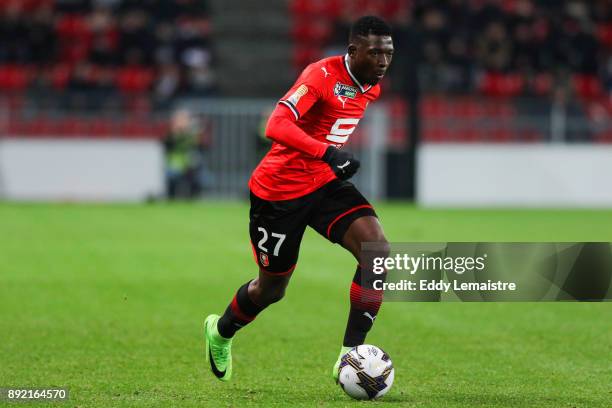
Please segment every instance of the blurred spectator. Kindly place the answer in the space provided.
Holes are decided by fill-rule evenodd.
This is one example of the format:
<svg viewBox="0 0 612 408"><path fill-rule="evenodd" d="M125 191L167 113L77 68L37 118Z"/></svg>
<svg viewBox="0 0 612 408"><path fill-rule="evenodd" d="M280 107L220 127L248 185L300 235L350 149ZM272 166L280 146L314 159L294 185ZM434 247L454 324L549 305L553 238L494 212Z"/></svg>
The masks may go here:
<svg viewBox="0 0 612 408"><path fill-rule="evenodd" d="M56 38L54 28L54 20L52 8L48 5L39 8L33 11L31 18L26 21L27 39L29 54L29 62L39 64L43 64L51 60L55 54Z"/></svg>
<svg viewBox="0 0 612 408"><path fill-rule="evenodd" d="M482 34L477 43L476 55L481 62L484 68L493 71L505 72L509 67L512 50L512 41L508 38L505 25L499 21L495 21L488 24L485 30Z"/></svg>
<svg viewBox="0 0 612 408"><path fill-rule="evenodd" d="M90 16L89 21L91 31L93 36L89 59L92 63L105 66L116 66L119 62L118 47L119 37L119 33L117 29L116 22L109 7L96 7Z"/></svg>
<svg viewBox="0 0 612 408"><path fill-rule="evenodd" d="M1 0L0 5L0 69L5 66L31 72L45 72L39 78L35 75L12 88L29 89L35 94L49 94L49 87L53 87L55 91L84 94L77 99L86 98L91 90L93 99L99 97L99 90L106 94L153 92L156 100L165 104L172 98L188 93L209 94L214 88L215 75L213 71L208 10L205 0L30 0Z"/></svg>
<svg viewBox="0 0 612 408"><path fill-rule="evenodd" d="M602 74L604 85L604 87L609 99L612 101L612 53L609 53L607 57L606 63L602 70Z"/></svg>
<svg viewBox="0 0 612 408"><path fill-rule="evenodd" d="M55 0L55 8L56 12L63 13L85 13L91 10L91 0Z"/></svg>
<svg viewBox="0 0 612 408"><path fill-rule="evenodd" d="M470 85L473 80L473 68L466 39L460 36L456 36L450 39L448 47L447 67L445 75L445 86L448 91L462 93L470 90Z"/></svg>
<svg viewBox="0 0 612 408"><path fill-rule="evenodd" d="M174 112L171 121L169 134L165 138L164 143L166 160L167 197L171 199L181 198L188 199L197 197L212 177L207 168L205 159L206 143L206 133L188 110L181 109Z"/></svg>
<svg viewBox="0 0 612 408"><path fill-rule="evenodd" d="M25 63L29 62L29 47L27 42L28 34L25 13L19 1L11 1L3 8L0 20L0 62L5 63L9 62L18 63Z"/></svg>
<svg viewBox="0 0 612 408"><path fill-rule="evenodd" d="M136 8L127 10L121 19L119 29L119 49L120 59L122 64L149 64L152 59L154 48L154 39L153 34L150 30L148 14L143 10Z"/></svg>
<svg viewBox="0 0 612 408"><path fill-rule="evenodd" d="M121 4L122 0L92 0L94 8L98 8L115 9Z"/></svg>
<svg viewBox="0 0 612 408"><path fill-rule="evenodd" d="M425 40L423 46L423 61L419 67L419 81L422 89L432 92L446 91L445 80L446 82L446 73L443 49L440 43L431 40Z"/></svg>
<svg viewBox="0 0 612 408"><path fill-rule="evenodd" d="M160 67L158 79L155 84L154 90L154 94L159 107L167 106L174 96L176 96L180 90L182 85L179 67L175 64L165 64Z"/></svg>
<svg viewBox="0 0 612 408"><path fill-rule="evenodd" d="M518 93L532 93L531 82L546 75L557 77L560 71L570 70L571 74L588 76L605 85L607 57L612 47L612 3L608 0L511 0L404 0L384 2L370 2L362 0L370 9L388 19L396 28L396 58L415 52L404 47L414 47L415 43L402 41L407 31L414 38L419 37L420 58L410 62L419 65L420 88L427 92L470 92L483 88L480 82L484 78L503 81L492 85L499 96L517 95L516 82L523 84ZM328 16L334 32L324 50L340 50L346 39L347 23L363 13L364 8L352 7L355 2L339 0L344 11L336 16ZM397 77L395 70L400 69L405 72L405 62L392 65L391 76ZM578 97L594 97L598 94L591 89L584 94L578 89ZM305 39L299 39L301 48L309 46ZM395 3L394 7L384 7L383 3Z"/></svg>

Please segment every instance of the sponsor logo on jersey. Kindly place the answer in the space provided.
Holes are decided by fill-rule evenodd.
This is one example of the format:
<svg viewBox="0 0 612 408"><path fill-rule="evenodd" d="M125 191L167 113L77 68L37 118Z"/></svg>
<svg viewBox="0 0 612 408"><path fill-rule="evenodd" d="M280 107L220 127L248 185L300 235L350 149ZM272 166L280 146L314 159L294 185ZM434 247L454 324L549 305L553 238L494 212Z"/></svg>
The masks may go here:
<svg viewBox="0 0 612 408"><path fill-rule="evenodd" d="M268 267L269 265L269 259L267 254L262 252L260 254L260 259L261 263L264 267Z"/></svg>
<svg viewBox="0 0 612 408"><path fill-rule="evenodd" d="M302 84L296 90L292 95L287 98L287 101L291 103L292 105L297 106L298 103L302 96L303 96L308 93L308 88L306 85Z"/></svg>
<svg viewBox="0 0 612 408"><path fill-rule="evenodd" d="M358 88L348 85L337 82L334 87L334 95L339 96L347 97L353 99L357 96Z"/></svg>

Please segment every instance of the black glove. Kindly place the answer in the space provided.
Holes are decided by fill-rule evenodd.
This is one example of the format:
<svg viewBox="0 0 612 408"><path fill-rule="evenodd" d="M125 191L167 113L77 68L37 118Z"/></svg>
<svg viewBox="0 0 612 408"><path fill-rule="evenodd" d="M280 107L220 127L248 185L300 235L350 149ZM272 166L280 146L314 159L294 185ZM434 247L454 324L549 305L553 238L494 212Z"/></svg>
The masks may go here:
<svg viewBox="0 0 612 408"><path fill-rule="evenodd" d="M340 150L333 146L329 146L326 150L322 158L322 160L328 164L339 179L346 180L352 177L356 173L360 166L360 162L348 152Z"/></svg>

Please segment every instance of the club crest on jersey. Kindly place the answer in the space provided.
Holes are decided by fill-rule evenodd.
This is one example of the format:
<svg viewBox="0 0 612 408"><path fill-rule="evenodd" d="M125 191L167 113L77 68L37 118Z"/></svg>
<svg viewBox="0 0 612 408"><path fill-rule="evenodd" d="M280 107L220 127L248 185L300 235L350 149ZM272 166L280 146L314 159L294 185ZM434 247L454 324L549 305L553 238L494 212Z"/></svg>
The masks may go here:
<svg viewBox="0 0 612 408"><path fill-rule="evenodd" d="M261 263L264 267L268 267L269 265L269 259L267 254L263 252L261 252L260 255L260 259Z"/></svg>
<svg viewBox="0 0 612 408"><path fill-rule="evenodd" d="M308 92L308 88L306 85L302 84L296 90L292 95L287 98L287 101L291 103L293 106L297 106L298 103L302 96L303 96Z"/></svg>
<svg viewBox="0 0 612 408"><path fill-rule="evenodd" d="M334 91L334 95L343 97L347 97L353 99L357 96L358 89L355 87L338 82L335 84Z"/></svg>

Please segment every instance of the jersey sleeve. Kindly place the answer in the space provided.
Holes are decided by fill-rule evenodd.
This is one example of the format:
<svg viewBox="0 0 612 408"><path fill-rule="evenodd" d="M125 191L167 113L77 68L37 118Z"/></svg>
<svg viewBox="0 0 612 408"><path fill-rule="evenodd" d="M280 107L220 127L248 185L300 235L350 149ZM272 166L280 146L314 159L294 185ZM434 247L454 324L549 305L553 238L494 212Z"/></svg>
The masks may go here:
<svg viewBox="0 0 612 408"><path fill-rule="evenodd" d="M303 116L317 101L323 97L324 91L324 70L319 69L317 66L311 65L305 69L291 89L280 99L279 104L284 105L290 109L296 120Z"/></svg>
<svg viewBox="0 0 612 408"><path fill-rule="evenodd" d="M292 113L279 105L272 113L268 121L266 128L266 136L272 140L280 144L293 149L317 159L322 158L329 144L317 140L307 134L296 124Z"/></svg>

